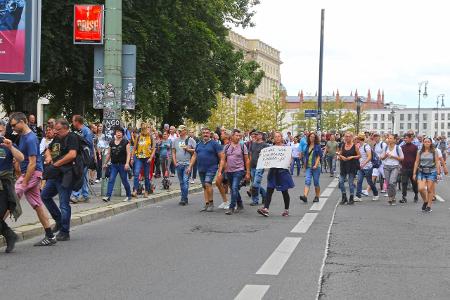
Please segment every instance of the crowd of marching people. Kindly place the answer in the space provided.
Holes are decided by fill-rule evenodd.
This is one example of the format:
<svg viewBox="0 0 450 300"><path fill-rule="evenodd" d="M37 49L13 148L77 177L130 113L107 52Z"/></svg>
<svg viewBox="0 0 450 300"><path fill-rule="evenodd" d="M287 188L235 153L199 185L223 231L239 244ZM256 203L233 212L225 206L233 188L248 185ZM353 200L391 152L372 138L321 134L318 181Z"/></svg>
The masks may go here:
<svg viewBox="0 0 450 300"><path fill-rule="evenodd" d="M70 239L71 203L85 203L90 201L91 185L97 184L105 177L108 181L104 202L111 201L117 176L121 179L126 194L125 203L140 195L147 197L155 191L154 178L162 178L162 189L170 189L170 177L178 176L181 194L179 206L189 205L189 187L198 177L203 188L204 202L201 212L210 212L215 210L213 187L217 187L222 201L216 208L224 209L227 216L239 213L245 206L240 190L244 188L251 201L249 206L259 206L257 213L268 218L274 190L281 192L284 203L283 217L289 216L291 197L288 191L295 186L293 178L303 172L305 177L303 192L298 197L304 203L320 201L320 178L326 173L331 177L339 178L339 187L342 194L341 205L352 205L371 193L374 201L378 201L381 194L386 194L388 205L397 205L397 189L401 190L400 203L408 203L407 193L410 184L414 194L413 201L418 203L419 193L423 201L422 211L431 212L432 203L436 196L435 188L443 173L448 174L446 163L448 145L445 137L428 138L409 132L402 136L392 134L364 133L360 134L332 132L321 134L305 131L294 137L289 131L285 137L281 132L274 131L267 133L255 129L250 132L218 128L214 131L208 128L202 128L199 138L195 129L181 125L177 127L166 124L159 130L144 121L137 129L130 126L113 128L112 139L108 137L101 123L87 124L82 116L76 115L71 118L71 122L65 119L49 119L43 128L37 126L35 116L17 112L10 115L7 121L0 121L0 232L7 244L6 253L13 251L17 237L6 221L8 216L17 219L21 214L20 198L24 197L33 209L45 231L45 236L34 246L48 246ZM271 146L288 147L292 164L287 168L258 168L258 160L263 149ZM54 226L50 225L48 213L55 222ZM58 195L59 203L53 200ZM365 180L367 184L363 190Z"/></svg>

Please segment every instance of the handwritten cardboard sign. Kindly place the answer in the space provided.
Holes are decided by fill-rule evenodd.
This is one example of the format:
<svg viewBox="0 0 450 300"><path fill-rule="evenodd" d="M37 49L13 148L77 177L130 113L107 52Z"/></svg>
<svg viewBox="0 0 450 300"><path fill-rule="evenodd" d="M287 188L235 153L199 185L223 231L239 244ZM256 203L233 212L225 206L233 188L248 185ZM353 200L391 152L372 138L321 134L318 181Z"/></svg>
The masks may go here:
<svg viewBox="0 0 450 300"><path fill-rule="evenodd" d="M263 169L276 168L289 169L291 163L292 151L290 147L284 146L273 146L266 148L262 149L259 157L257 165L257 169Z"/></svg>

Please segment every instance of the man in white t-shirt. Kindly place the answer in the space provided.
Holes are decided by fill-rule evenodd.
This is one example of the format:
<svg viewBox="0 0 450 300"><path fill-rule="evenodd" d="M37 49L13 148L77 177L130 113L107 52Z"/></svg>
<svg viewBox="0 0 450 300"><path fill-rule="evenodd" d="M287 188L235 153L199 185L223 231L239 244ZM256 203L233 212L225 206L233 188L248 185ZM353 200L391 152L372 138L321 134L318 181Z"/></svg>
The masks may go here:
<svg viewBox="0 0 450 300"><path fill-rule="evenodd" d="M374 168L372 174L372 180L376 185L377 179L379 179L380 185L381 193L386 193L386 192L383 185L384 185L384 174L383 163L382 163L379 168ZM377 157L381 157L382 154L387 145L386 143L382 141L380 136L378 133L374 133L373 137L374 141L374 152L379 156Z"/></svg>
<svg viewBox="0 0 450 300"><path fill-rule="evenodd" d="M379 200L378 191L375 185L372 180L373 166L371 161L372 157L372 150L370 146L365 141L366 137L365 134L359 134L357 138L359 142L360 162L360 169L358 172L357 188L356 193L355 202L360 202L361 200L362 189L362 185L365 178L373 193L373 200L375 201Z"/></svg>

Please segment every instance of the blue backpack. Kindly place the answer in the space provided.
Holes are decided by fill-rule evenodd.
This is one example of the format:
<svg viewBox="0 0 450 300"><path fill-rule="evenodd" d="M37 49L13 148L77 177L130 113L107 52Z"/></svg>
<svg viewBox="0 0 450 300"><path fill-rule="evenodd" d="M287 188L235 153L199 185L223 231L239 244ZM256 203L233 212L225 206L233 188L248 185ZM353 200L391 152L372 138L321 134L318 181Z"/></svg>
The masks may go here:
<svg viewBox="0 0 450 300"><path fill-rule="evenodd" d="M371 161L373 168L378 168L380 167L382 163L381 160L376 152L371 147L372 158L371 156ZM369 144L365 144L363 148L366 153L366 146Z"/></svg>

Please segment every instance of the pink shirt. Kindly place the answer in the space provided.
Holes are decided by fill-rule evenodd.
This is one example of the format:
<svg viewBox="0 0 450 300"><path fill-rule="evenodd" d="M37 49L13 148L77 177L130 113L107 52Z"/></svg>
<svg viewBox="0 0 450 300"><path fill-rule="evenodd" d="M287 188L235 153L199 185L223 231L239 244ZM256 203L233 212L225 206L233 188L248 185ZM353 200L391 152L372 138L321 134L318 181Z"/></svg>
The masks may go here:
<svg viewBox="0 0 450 300"><path fill-rule="evenodd" d="M224 147L224 151L226 158L226 167L225 171L230 172L245 171L245 158L244 156L248 155L248 151L246 146L245 145L237 144L238 145L229 144ZM243 150L242 152L242 148L243 146Z"/></svg>

